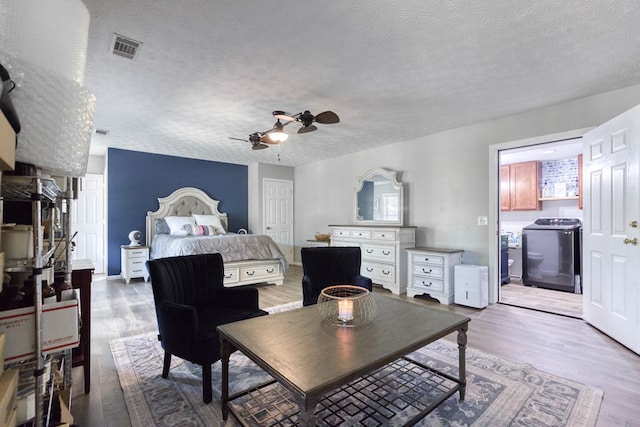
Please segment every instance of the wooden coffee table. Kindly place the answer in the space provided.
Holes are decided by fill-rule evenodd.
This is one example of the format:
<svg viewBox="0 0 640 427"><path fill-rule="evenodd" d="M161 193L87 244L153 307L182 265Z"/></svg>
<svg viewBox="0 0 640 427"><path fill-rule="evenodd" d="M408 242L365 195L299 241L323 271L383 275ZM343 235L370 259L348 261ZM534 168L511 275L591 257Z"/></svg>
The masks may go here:
<svg viewBox="0 0 640 427"><path fill-rule="evenodd" d="M238 349L292 393L299 408L300 425L315 426L315 406L323 395L447 335L456 332L459 351L459 374L457 378L438 372L456 384L406 425L412 425L458 391L460 395L460 400L464 400L466 380L465 355L469 318L453 313L434 309L374 293L378 313L372 323L356 328L347 328L332 326L322 321L317 306L312 306L219 326L218 330L221 342L222 376L222 408L224 420L228 418L229 402L240 395L229 396L229 358L232 351Z"/></svg>

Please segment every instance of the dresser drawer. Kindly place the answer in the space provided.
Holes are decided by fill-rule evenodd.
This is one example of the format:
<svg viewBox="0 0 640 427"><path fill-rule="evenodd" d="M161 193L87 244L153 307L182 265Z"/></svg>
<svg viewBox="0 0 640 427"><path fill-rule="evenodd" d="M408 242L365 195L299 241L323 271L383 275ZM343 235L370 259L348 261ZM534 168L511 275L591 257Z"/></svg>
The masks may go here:
<svg viewBox="0 0 640 427"><path fill-rule="evenodd" d="M420 290L436 292L443 292L444 288L444 282L441 280L433 280L426 278L414 277L411 286L416 289Z"/></svg>
<svg viewBox="0 0 640 427"><path fill-rule="evenodd" d="M380 240L395 241L396 239L396 233L393 231L373 231L371 238L375 240Z"/></svg>
<svg viewBox="0 0 640 427"><path fill-rule="evenodd" d="M362 239L371 239L371 231L369 230L351 230L350 236L351 238Z"/></svg>
<svg viewBox="0 0 640 427"><path fill-rule="evenodd" d="M141 274L146 273L146 257L141 259L133 259L129 258L127 261L127 272L132 276L137 274Z"/></svg>
<svg viewBox="0 0 640 427"><path fill-rule="evenodd" d="M249 266L240 268L240 280L245 280L259 278L268 278L278 276L280 273L280 268L276 264L271 266Z"/></svg>
<svg viewBox="0 0 640 427"><path fill-rule="evenodd" d="M443 266L444 264L444 258L443 256L427 254L421 254L414 253L412 256L412 262L415 263L436 265Z"/></svg>
<svg viewBox="0 0 640 427"><path fill-rule="evenodd" d="M440 279L444 278L444 270L442 267L433 265L423 264L414 264L412 272L415 275L422 276L426 276Z"/></svg>
<svg viewBox="0 0 640 427"><path fill-rule="evenodd" d="M361 268L361 275L371 278L374 283L393 283L395 279L395 267L391 265L382 265L380 264L363 262Z"/></svg>
<svg viewBox="0 0 640 427"><path fill-rule="evenodd" d="M238 267L234 267L228 268L225 267L224 272L224 278L223 283L226 284L235 283L239 281L240 272Z"/></svg>
<svg viewBox="0 0 640 427"><path fill-rule="evenodd" d="M144 248L146 249L127 249L127 256L129 259L136 258L142 258L146 261L148 254L148 249Z"/></svg>
<svg viewBox="0 0 640 427"><path fill-rule="evenodd" d="M362 244L362 259L368 259L382 261L393 263L396 256L395 247L391 246L376 245L366 244Z"/></svg>
<svg viewBox="0 0 640 427"><path fill-rule="evenodd" d="M347 229L334 229L331 234L333 238L334 237L338 237L347 238L351 237L351 231ZM332 239L331 239L332 241L334 240Z"/></svg>

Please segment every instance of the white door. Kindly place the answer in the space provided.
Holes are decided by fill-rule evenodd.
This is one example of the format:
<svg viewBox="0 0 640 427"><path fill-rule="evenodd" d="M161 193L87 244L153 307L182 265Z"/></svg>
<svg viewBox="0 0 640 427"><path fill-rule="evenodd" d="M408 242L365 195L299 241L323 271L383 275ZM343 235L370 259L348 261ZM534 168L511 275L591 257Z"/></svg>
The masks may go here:
<svg viewBox="0 0 640 427"><path fill-rule="evenodd" d="M94 274L104 274L105 270L104 245L104 175L88 174L82 179L82 189L79 191L77 200L72 200L72 234L76 232L78 233L75 238L76 245L72 255L72 259L90 259L95 267Z"/></svg>
<svg viewBox="0 0 640 427"><path fill-rule="evenodd" d="M640 163L640 105L584 135L584 227L583 231L584 317L586 321L637 353L640 353L640 246L637 242L640 237L638 225L640 218L640 178L638 170Z"/></svg>
<svg viewBox="0 0 640 427"><path fill-rule="evenodd" d="M289 263L293 262L294 243L293 238L293 181L269 179L263 179L263 217L264 227L263 234L270 236L278 245L284 254Z"/></svg>

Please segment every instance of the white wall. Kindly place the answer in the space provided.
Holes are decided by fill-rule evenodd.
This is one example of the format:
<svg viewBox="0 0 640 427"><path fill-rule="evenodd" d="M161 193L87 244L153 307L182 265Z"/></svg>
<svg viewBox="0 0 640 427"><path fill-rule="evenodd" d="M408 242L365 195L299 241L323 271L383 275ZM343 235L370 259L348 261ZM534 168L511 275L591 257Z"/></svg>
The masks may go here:
<svg viewBox="0 0 640 427"><path fill-rule="evenodd" d="M465 249L464 262L473 264L489 265L490 238L489 227L477 225L477 216L487 216L495 208L490 203L490 145L596 126L640 103L640 85L630 87L562 104L542 108L507 117L446 131L409 141L402 142L295 168L295 222L296 260L299 260L299 247L316 232L328 231L328 224L351 224L353 216L353 198L356 178L372 168L381 167L401 171L400 178L406 185L405 196L409 209L405 224L418 226L417 245Z"/></svg>

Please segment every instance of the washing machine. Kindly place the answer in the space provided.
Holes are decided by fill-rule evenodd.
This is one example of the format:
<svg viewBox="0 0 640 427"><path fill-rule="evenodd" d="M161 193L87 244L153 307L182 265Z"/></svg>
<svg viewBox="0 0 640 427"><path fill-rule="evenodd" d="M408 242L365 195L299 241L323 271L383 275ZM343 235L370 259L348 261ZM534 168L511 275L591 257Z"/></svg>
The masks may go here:
<svg viewBox="0 0 640 427"><path fill-rule="evenodd" d="M580 242L580 234L582 226L581 220L576 218L540 218L533 223L523 228L522 241L523 256L522 261L523 274L522 279L524 285L564 291L569 292L581 293L580 280L581 253Z"/></svg>

